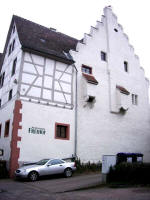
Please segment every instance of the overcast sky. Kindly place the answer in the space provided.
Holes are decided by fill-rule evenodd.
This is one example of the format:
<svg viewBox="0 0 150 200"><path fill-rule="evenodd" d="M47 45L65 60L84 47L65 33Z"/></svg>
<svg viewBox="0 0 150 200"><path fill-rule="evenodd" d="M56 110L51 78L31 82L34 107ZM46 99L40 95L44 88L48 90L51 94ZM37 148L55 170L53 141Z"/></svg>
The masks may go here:
<svg viewBox="0 0 150 200"><path fill-rule="evenodd" d="M38 23L47 27L51 27L55 28L59 31L76 38L81 39L85 33L89 33L90 27L96 25L96 21L101 19L101 15L103 14L103 8L106 6L111 5L115 14L116 14L118 18L118 22L123 26L125 32L129 37L130 44L134 46L135 52L140 58L141 65L145 70L146 75L150 80L150 24L149 26L150 13L149 8L150 0L1 0L0 5L0 52L2 52L4 47L8 30L11 20L13 14L23 17L32 21Z"/></svg>

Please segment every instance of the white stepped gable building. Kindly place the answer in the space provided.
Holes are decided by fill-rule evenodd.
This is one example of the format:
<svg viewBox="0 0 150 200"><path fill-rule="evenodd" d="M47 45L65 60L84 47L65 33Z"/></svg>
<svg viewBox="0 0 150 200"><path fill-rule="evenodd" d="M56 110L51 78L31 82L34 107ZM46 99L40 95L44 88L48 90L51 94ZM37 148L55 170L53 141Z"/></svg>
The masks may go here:
<svg viewBox="0 0 150 200"><path fill-rule="evenodd" d="M64 158L77 156L84 162L90 161L96 162L102 159L102 155L113 154L120 152L133 152L144 153L144 161L150 161L150 122L148 93L149 81L145 78L144 71L140 66L139 60L138 56L134 54L134 49L129 43L127 35L123 31L122 26L117 22L117 18L112 11L111 7L105 7L101 22L97 20L97 25L91 28L90 34L85 34L82 40L78 40L53 30L16 16L13 16L9 30L3 54L0 54L1 67L0 70L0 148L3 154L0 158L8 161L11 177L16 168L24 162L33 162L43 158L51 157Z"/></svg>

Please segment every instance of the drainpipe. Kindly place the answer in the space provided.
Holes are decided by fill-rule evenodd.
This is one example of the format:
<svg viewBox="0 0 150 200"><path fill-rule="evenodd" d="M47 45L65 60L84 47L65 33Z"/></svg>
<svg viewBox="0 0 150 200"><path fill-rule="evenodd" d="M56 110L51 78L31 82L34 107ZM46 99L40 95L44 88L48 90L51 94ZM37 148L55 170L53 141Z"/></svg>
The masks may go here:
<svg viewBox="0 0 150 200"><path fill-rule="evenodd" d="M76 159L77 155L77 117L78 111L77 113L78 109L78 97L77 99L78 94L77 81L78 70L77 69L75 65L73 63L73 67L75 68L76 73L75 88L75 133L74 148L74 156Z"/></svg>

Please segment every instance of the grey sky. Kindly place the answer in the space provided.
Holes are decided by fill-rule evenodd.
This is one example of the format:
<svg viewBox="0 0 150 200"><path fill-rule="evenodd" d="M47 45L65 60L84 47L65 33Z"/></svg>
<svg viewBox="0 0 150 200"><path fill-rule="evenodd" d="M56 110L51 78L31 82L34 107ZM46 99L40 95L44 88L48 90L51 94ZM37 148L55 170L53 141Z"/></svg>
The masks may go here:
<svg viewBox="0 0 150 200"><path fill-rule="evenodd" d="M118 22L123 26L125 32L129 37L129 41L131 45L133 45L136 54L140 57L140 61L141 65L145 70L146 75L150 80L150 61L149 57L150 47L150 28L149 23L150 15L149 8L150 0L4 0L6 1L1 1L0 5L0 52L2 52L4 47L8 30L11 20L13 14L20 16L45 26L48 27L54 27L59 31L69 35L78 39L81 39L85 33L89 33L90 26L96 24L96 20L100 20L103 13L103 9L105 6L112 5L114 11L118 18Z"/></svg>

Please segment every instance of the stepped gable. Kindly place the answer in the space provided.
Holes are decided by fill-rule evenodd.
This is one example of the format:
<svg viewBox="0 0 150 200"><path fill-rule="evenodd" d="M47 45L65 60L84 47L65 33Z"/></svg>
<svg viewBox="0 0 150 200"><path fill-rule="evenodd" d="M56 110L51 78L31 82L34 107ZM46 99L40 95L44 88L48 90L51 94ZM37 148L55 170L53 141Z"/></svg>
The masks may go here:
<svg viewBox="0 0 150 200"><path fill-rule="evenodd" d="M66 60L66 62L73 63L73 59L72 58L69 54L69 50L71 49L75 49L78 41L77 39L71 37L64 34L51 29L45 27L25 19L14 15L13 19L16 25L19 38L22 46L24 50L30 51L35 53L37 52L45 55L46 56L50 55L51 56L60 58L62 60Z"/></svg>

